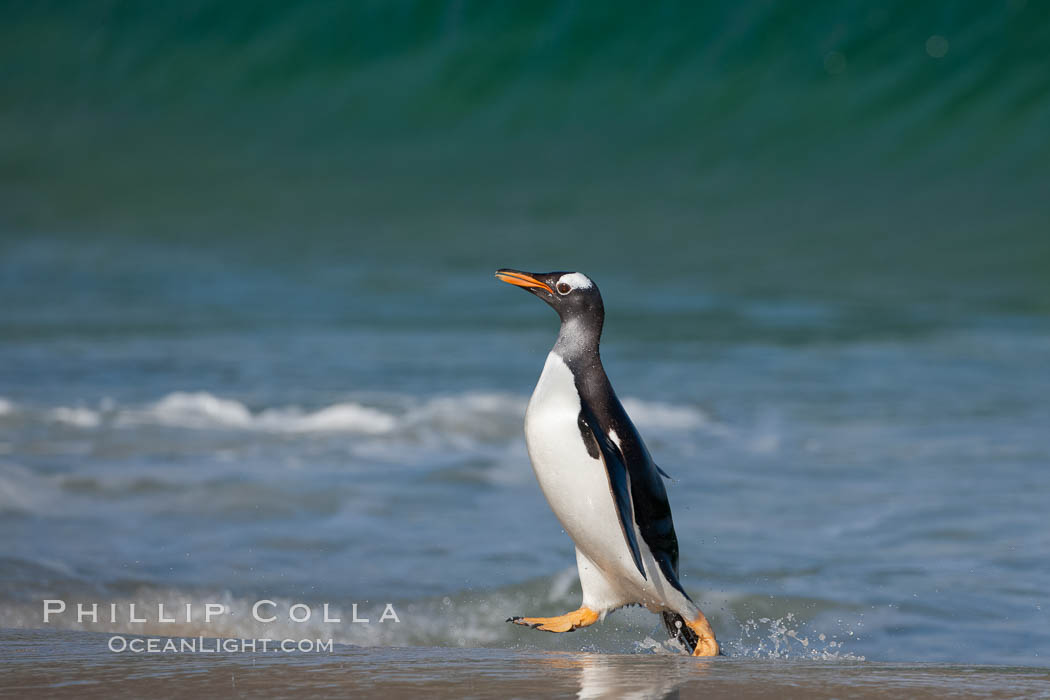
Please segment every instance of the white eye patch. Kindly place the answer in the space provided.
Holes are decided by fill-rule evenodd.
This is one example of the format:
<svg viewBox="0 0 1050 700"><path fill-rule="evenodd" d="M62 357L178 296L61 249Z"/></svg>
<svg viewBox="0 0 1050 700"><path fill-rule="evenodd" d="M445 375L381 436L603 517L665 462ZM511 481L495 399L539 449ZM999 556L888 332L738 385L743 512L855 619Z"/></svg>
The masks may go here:
<svg viewBox="0 0 1050 700"><path fill-rule="evenodd" d="M566 283L572 289L576 289L589 288L593 286L592 281L586 276L578 272L574 272L563 275L559 278L556 287Z"/></svg>

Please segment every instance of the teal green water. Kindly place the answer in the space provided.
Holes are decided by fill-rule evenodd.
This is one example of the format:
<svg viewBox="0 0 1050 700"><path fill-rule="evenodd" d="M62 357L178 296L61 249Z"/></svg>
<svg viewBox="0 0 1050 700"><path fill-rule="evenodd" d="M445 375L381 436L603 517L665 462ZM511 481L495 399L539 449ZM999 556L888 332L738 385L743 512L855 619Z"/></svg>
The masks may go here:
<svg viewBox="0 0 1050 700"><path fill-rule="evenodd" d="M251 600L258 596L332 603L393 597L409 620L398 629L340 630L340 642L652 651L661 634L650 615L621 613L600 629L566 638L508 630L504 617L575 605L571 549L534 484L521 438L523 408L556 331L548 308L492 279L495 268L579 269L597 280L608 306L605 366L659 463L677 478L670 491L687 580L734 655L1044 664L1050 645L1046 621L1050 371L1050 144L1050 13L1043 2L994 3L590 4L380 3L3 3L0 26L0 528L0 626L35 626L41 595L124 601Z"/></svg>
<svg viewBox="0 0 1050 700"><path fill-rule="evenodd" d="M261 239L281 257L306 253L475 261L499 253L541 267L554 254L569 268L599 264L705 276L713 284L776 289L817 286L834 296L855 287L987 297L1045 310L1048 250L1045 199L1050 151L1044 128L1050 116L1050 83L1045 60L1050 14L1042 3L809 3L778 7L764 3L579 6L571 3L369 3L288 7L284 4L181 2L161 8L137 3L7 4L1 46L3 221L8 232L55 231L183 240L233 239L256 250Z"/></svg>

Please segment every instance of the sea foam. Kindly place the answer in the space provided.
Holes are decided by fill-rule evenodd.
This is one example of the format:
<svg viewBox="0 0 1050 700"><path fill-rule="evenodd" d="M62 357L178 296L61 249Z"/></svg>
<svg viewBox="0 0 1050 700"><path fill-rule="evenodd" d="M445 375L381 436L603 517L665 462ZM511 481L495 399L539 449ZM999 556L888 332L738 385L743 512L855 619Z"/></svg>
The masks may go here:
<svg viewBox="0 0 1050 700"><path fill-rule="evenodd" d="M273 408L254 413L244 404L236 400L218 397L206 392L175 392L144 408L119 411L117 425L128 426L149 424L190 429L237 429L295 433L340 431L376 434L391 431L397 423L394 417L382 411L355 403L339 403L309 413L297 407Z"/></svg>
<svg viewBox="0 0 1050 700"><path fill-rule="evenodd" d="M48 412L49 417L55 421L80 428L94 428L100 426L102 419L100 412L90 409L82 407L58 407Z"/></svg>
<svg viewBox="0 0 1050 700"><path fill-rule="evenodd" d="M521 437L521 427L528 396L496 392L468 392L427 397L403 395L386 395L378 402L382 407L357 401L343 401L313 409L292 405L265 407L254 410L242 401L202 391L175 391L146 404L120 405L108 399L93 408L82 406L60 406L29 411L26 415L43 417L46 421L85 430L103 427L129 428L153 426L191 430L219 430L248 431L279 434L341 433L375 436L402 434L411 440L468 440L474 443L504 443ZM627 398L622 403L643 433L677 433L701 430L714 434L724 433L726 429L697 407ZM0 398L0 415L13 412L15 404Z"/></svg>

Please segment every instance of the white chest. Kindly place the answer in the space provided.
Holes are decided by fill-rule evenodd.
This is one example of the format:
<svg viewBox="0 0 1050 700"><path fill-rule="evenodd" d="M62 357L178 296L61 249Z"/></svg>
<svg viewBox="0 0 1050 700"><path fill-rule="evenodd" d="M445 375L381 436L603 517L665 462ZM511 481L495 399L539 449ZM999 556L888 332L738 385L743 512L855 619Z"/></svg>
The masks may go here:
<svg viewBox="0 0 1050 700"><path fill-rule="evenodd" d="M551 352L548 356L542 373L527 407L525 418L525 431L529 455L541 484L546 493L545 481L556 479L558 473L566 472L581 460L595 461L587 452L578 425L581 403L570 369L556 353Z"/></svg>
<svg viewBox="0 0 1050 700"><path fill-rule="evenodd" d="M589 454L580 432L579 419L581 404L570 369L556 353L550 353L526 411L525 426L527 448L538 482L552 509L564 528L579 548L598 561L620 557L626 550L609 486L607 472L601 460Z"/></svg>
<svg viewBox="0 0 1050 700"><path fill-rule="evenodd" d="M581 402L571 370L557 353L551 351L526 411L525 429L528 452L540 487L565 531L575 543L585 604L599 611L611 610L628 603L640 603L655 611L667 609L686 610L693 605L664 578L636 523L634 531L648 578L643 578L637 569L623 533L604 461L588 453L579 425ZM611 433L610 439L619 444L619 438Z"/></svg>

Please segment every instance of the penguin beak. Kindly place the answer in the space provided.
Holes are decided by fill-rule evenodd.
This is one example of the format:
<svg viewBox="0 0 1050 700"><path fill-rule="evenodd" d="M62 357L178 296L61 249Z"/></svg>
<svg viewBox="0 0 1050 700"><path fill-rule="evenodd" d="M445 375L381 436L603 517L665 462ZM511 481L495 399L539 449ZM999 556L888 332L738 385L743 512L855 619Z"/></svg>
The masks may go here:
<svg viewBox="0 0 1050 700"><path fill-rule="evenodd" d="M539 280L531 274L509 269L501 269L495 273L495 277L499 280L512 285L528 289L534 288L544 290L553 295L554 291L550 286Z"/></svg>

